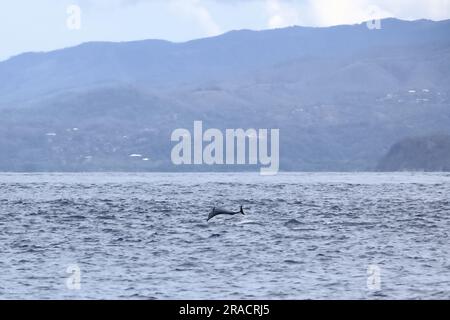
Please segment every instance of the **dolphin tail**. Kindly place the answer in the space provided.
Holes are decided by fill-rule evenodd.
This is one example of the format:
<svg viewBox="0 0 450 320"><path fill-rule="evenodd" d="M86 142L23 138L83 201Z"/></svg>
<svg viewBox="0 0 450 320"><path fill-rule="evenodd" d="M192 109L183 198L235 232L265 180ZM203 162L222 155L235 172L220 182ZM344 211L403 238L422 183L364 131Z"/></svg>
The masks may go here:
<svg viewBox="0 0 450 320"><path fill-rule="evenodd" d="M210 219L211 220L215 215L215 206L213 209L209 214L207 220L208 223Z"/></svg>
<svg viewBox="0 0 450 320"><path fill-rule="evenodd" d="M240 213L243 215L245 215L243 208L243 206L240 206Z"/></svg>

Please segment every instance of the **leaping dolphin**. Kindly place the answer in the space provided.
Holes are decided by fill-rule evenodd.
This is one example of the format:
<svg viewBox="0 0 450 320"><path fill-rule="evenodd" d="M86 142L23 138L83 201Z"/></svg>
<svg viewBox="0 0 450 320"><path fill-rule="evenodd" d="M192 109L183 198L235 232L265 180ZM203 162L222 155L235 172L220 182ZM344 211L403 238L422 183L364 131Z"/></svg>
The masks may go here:
<svg viewBox="0 0 450 320"><path fill-rule="evenodd" d="M218 215L235 215L240 214L245 215L244 211L242 206L240 206L240 211L236 212L231 211L224 209L216 208L214 207L213 209L209 214L207 221Z"/></svg>

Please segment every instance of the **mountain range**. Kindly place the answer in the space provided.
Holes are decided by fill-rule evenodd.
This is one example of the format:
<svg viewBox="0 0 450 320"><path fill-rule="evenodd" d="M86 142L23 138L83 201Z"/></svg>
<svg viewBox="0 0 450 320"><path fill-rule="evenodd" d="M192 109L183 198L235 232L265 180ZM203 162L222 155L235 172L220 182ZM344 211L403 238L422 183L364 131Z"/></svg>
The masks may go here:
<svg viewBox="0 0 450 320"><path fill-rule="evenodd" d="M200 120L209 128L280 128L280 169L302 171L351 171L374 170L393 145L410 136L450 134L450 20L441 21L385 19L381 21L381 29L369 29L365 23L324 28L295 27L261 31L240 30L209 38L180 43L155 40L116 43L94 42L50 52L22 54L0 63L0 171L180 171L253 170L253 167L197 166L173 166L169 156L174 143L170 141L171 132L178 128L192 129L193 121Z"/></svg>

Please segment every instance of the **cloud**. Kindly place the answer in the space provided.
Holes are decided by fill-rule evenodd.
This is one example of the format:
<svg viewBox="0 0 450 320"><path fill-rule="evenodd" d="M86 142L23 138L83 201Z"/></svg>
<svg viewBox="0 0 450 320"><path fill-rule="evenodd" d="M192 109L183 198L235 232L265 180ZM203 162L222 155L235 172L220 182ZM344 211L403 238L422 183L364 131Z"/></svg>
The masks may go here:
<svg viewBox="0 0 450 320"><path fill-rule="evenodd" d="M220 29L207 7L213 3L224 5L232 5L236 10L240 10L241 5L247 3L260 3L264 8L267 14L267 28L276 28L297 25L328 26L333 25L358 23L376 18L393 17L410 20L423 18L437 20L450 19L450 0L72 0L84 6L94 5L104 7L133 6L155 2L168 3L177 13L193 19L203 28L208 35L214 35L219 33Z"/></svg>
<svg viewBox="0 0 450 320"><path fill-rule="evenodd" d="M172 10L178 14L193 20L200 25L200 26L205 32L207 36L214 36L222 33L220 28L213 18L207 7L199 0L171 0L170 2Z"/></svg>
<svg viewBox="0 0 450 320"><path fill-rule="evenodd" d="M78 4L83 8L90 8L95 7L102 10L109 9L119 9L123 7L130 7L155 3L168 5L172 12L177 15L191 20L201 27L204 32L207 36L214 36L221 33L221 29L215 21L207 7L207 2L221 2L223 1L211 0L73 0L74 3Z"/></svg>
<svg viewBox="0 0 450 320"><path fill-rule="evenodd" d="M278 0L266 0L266 9L269 15L268 26L270 28L280 28L294 25L299 24L300 20L299 19L299 15L296 8L289 2Z"/></svg>
<svg viewBox="0 0 450 320"><path fill-rule="evenodd" d="M424 18L436 20L447 19L450 17L450 0L355 0L308 0L309 15L313 20L315 25L322 26L357 23L378 18L394 17L407 20L420 19Z"/></svg>
<svg viewBox="0 0 450 320"><path fill-rule="evenodd" d="M258 2L265 5L268 16L268 27L272 28L289 26L295 24L303 25L324 26L359 23L365 21L377 18L394 17L407 20L420 19L424 19L441 20L450 18L450 0L204 0L207 1L213 1L218 3L238 5L243 2Z"/></svg>
<svg viewBox="0 0 450 320"><path fill-rule="evenodd" d="M309 1L309 5L311 10L311 14L314 18L315 24L319 26L323 26L358 23L363 21L390 16L391 13L381 9L380 6L373 5L371 1L361 0L342 0L338 1L322 0L315 0L313 1ZM379 3L384 1L378 1Z"/></svg>
<svg viewBox="0 0 450 320"><path fill-rule="evenodd" d="M408 19L417 19L424 18L437 20L448 19L450 16L450 0L397 0L395 1L381 0L379 7L382 9L389 11L394 15L399 18Z"/></svg>

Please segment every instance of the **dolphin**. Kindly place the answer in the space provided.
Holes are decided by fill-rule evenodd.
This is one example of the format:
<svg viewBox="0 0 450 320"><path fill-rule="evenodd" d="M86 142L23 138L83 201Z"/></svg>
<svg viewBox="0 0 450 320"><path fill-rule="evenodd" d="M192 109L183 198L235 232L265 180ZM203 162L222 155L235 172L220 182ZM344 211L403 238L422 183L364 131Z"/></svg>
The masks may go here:
<svg viewBox="0 0 450 320"><path fill-rule="evenodd" d="M240 211L236 212L231 211L224 209L216 208L214 207L210 213L209 213L207 221L211 220L214 217L218 215L235 215L240 214L245 215L244 211L242 206L240 206Z"/></svg>

